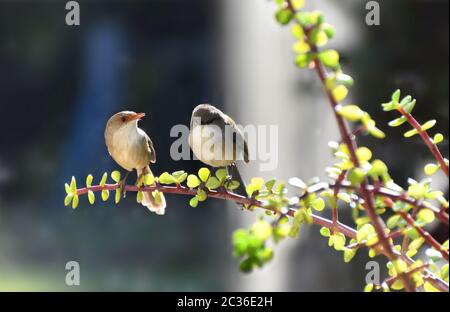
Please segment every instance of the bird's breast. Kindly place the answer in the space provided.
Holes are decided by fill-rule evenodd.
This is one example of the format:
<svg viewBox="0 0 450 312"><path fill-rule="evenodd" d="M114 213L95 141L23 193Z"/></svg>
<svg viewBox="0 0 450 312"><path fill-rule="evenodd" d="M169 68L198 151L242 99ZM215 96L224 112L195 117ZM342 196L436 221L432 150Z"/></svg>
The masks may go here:
<svg viewBox="0 0 450 312"><path fill-rule="evenodd" d="M138 133L137 129L131 129L128 127L123 127L117 130L112 137L110 144L108 144L108 150L112 157L120 166L129 171L136 169L141 169L148 165L150 161L149 153L145 139L145 137Z"/></svg>

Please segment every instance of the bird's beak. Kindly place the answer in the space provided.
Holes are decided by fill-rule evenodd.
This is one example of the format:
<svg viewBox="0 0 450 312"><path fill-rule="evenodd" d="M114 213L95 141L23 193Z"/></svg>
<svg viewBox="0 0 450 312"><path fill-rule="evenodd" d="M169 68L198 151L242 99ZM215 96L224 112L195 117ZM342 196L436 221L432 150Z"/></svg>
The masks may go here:
<svg viewBox="0 0 450 312"><path fill-rule="evenodd" d="M137 113L128 117L128 121L137 120L139 120L143 118L144 116L145 118L145 113Z"/></svg>

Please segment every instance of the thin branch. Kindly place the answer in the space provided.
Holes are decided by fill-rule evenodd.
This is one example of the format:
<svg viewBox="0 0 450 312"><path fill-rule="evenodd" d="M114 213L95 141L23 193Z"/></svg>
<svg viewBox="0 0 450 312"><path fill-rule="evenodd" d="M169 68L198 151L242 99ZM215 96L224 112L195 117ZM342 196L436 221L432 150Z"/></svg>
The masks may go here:
<svg viewBox="0 0 450 312"><path fill-rule="evenodd" d="M410 113L406 111L400 106L397 110L406 118L408 123L415 129L416 129L418 133L432 154L439 164L441 170L449 177L449 167L446 163L438 147L433 141L426 130L422 130L422 126L420 124Z"/></svg>

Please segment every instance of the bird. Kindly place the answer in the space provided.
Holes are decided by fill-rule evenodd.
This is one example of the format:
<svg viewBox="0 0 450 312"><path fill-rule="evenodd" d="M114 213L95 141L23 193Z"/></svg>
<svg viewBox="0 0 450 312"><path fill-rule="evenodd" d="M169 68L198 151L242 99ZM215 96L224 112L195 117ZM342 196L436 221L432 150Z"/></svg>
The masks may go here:
<svg viewBox="0 0 450 312"><path fill-rule="evenodd" d="M245 195L245 184L237 168L236 163L237 160L242 160L247 164L249 161L249 154L248 145L241 131L232 118L214 106L209 104L200 104L194 108L191 118L189 138L189 144L194 155L202 162L214 168L222 167L226 167L230 179L239 181L240 187L235 191L241 195Z"/></svg>
<svg viewBox="0 0 450 312"><path fill-rule="evenodd" d="M107 148L110 155L118 165L127 170L127 174L121 182L123 186L129 173L136 169L138 182L142 175L153 174L148 164L156 162L156 152L152 140L143 130L138 127L138 123L145 115L145 113L138 113L131 111L122 111L113 115L107 122L104 134ZM151 192L143 192L141 204L145 206L151 211L159 215L165 215L166 200L161 192L159 200L155 199Z"/></svg>

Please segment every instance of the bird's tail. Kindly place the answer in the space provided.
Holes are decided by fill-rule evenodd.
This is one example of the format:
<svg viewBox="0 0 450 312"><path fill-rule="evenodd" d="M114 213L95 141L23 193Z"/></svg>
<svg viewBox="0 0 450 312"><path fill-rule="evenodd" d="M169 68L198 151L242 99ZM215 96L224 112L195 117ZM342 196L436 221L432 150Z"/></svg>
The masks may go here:
<svg viewBox="0 0 450 312"><path fill-rule="evenodd" d="M164 215L165 213L166 202L163 192L159 193L159 198L155 198L152 194L152 192L143 192L142 195L143 195L142 199L141 204L146 207L151 211L154 212L159 215ZM139 170L137 170L138 175L138 179L143 174L152 174L151 170L150 169L148 165L144 168Z"/></svg>
<svg viewBox="0 0 450 312"><path fill-rule="evenodd" d="M235 190L233 191L237 194L247 197L246 188L246 184L241 175L235 163L231 163L233 164L227 166L227 171L229 176L231 176L232 180L238 181L240 183L239 187Z"/></svg>

